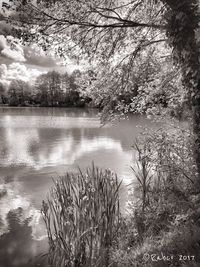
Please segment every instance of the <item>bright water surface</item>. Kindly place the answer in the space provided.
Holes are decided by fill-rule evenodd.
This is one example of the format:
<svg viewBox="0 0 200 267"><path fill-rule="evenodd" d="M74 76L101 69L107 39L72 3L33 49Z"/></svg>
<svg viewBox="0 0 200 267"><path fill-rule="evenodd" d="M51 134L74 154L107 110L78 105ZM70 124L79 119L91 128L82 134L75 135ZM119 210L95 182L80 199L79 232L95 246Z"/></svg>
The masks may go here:
<svg viewBox="0 0 200 267"><path fill-rule="evenodd" d="M47 244L45 229L40 213L41 204L53 183L52 178L62 175L67 171L75 171L79 165L83 169L91 165L92 161L99 167L113 169L124 182L124 189L126 184L131 183L133 175L130 170L130 166L133 162L134 152L131 147L134 140L142 130L142 127L153 127L151 121L139 116L134 116L128 121L124 121L111 125L100 127L97 111L91 110L48 108L18 108L0 107L0 267L22 267L33 266L29 259L40 253L45 251ZM122 200L127 193L122 194Z"/></svg>

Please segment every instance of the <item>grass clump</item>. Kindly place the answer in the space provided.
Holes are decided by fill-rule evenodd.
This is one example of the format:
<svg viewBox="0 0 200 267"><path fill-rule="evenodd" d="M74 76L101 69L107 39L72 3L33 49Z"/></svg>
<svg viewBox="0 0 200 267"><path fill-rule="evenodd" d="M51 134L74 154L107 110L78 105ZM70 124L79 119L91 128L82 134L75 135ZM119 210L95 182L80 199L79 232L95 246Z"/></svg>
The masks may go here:
<svg viewBox="0 0 200 267"><path fill-rule="evenodd" d="M119 189L120 185L116 175L109 170L102 171L93 165L92 168L88 168L85 174L80 169L78 174L68 173L57 181L55 183L46 202L43 202L42 212L48 233L49 245L49 250L48 257L50 266L57 267L98 267L109 266L110 262L110 249L117 233L119 228L120 219L119 200Z"/></svg>

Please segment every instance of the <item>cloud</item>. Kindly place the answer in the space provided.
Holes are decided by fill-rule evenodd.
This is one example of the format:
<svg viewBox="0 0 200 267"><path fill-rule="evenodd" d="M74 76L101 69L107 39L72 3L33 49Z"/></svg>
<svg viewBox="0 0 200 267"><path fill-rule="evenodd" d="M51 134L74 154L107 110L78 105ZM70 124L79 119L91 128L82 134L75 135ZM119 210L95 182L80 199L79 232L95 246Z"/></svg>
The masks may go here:
<svg viewBox="0 0 200 267"><path fill-rule="evenodd" d="M19 41L15 38L11 36L4 37L3 35L0 35L0 54L5 57L11 59L15 61L22 62L26 61L24 54L24 51L22 46Z"/></svg>
<svg viewBox="0 0 200 267"><path fill-rule="evenodd" d="M70 61L71 60L67 57L68 58L64 60L64 59L57 56L51 51L44 52L41 47L39 47L36 43L29 46L25 46L24 49L24 53L26 60L25 64L44 68L48 70L48 71L55 70L59 72L63 72L68 71L72 73L73 69L77 69L77 65Z"/></svg>
<svg viewBox="0 0 200 267"><path fill-rule="evenodd" d="M18 38L11 36L12 33L9 25L5 23L0 23L0 59L0 63L8 66L16 62L24 63L23 65L27 67L27 69L32 70L37 70L43 73L45 72L54 70L62 73L66 72L71 73L76 69L81 69L84 67L80 65L78 66L67 57L65 60L57 57L50 51L46 53L42 50L42 48L37 45L37 43L29 45L23 45ZM7 77L3 82L9 85L10 77L8 81ZM27 74L25 77L21 77L24 75L20 75L22 80L27 80ZM32 74L35 76L35 73Z"/></svg>
<svg viewBox="0 0 200 267"><path fill-rule="evenodd" d="M0 60L1 64L6 64L6 65L10 64L14 62L24 62L25 66L34 67L40 69L45 69L49 71L54 70L60 72L64 72L66 71L70 73L75 69L80 68L80 66L78 66L67 57L65 59L54 56L56 55L51 51L44 52L40 46L36 43L29 45L23 45L18 37L13 37L12 34L13 34L11 26L5 22L0 21Z"/></svg>
<svg viewBox="0 0 200 267"><path fill-rule="evenodd" d="M25 59L23 55L24 54L19 54L19 51L13 50L10 49L10 48L6 48L2 50L1 54L4 56L14 60L22 62L26 60Z"/></svg>
<svg viewBox="0 0 200 267"><path fill-rule="evenodd" d="M45 73L33 68L28 68L23 64L21 64L17 62L16 62L7 66L6 64L1 64L0 67L0 78L2 83L9 85L9 83L13 80L17 79L18 80L22 80L26 82L33 82L40 74Z"/></svg>
<svg viewBox="0 0 200 267"><path fill-rule="evenodd" d="M11 0L0 0L0 15L1 15L5 18L12 14L16 11L17 5L16 7L15 1Z"/></svg>
<svg viewBox="0 0 200 267"><path fill-rule="evenodd" d="M15 38L14 37L9 35L5 37L4 35L0 35L0 56L11 60L11 62L15 61L16 62L25 62L29 65L33 65L50 68L55 67L56 67L59 61L59 60L49 55L47 55L43 52L41 48L40 48L35 44L34 44L30 46L24 46L20 43L19 39Z"/></svg>
<svg viewBox="0 0 200 267"><path fill-rule="evenodd" d="M49 68L57 66L58 59L55 58L49 55L45 54L43 50L38 46L35 44L34 44L30 46L26 46L24 49L24 52L27 64L35 65L43 67L45 67Z"/></svg>

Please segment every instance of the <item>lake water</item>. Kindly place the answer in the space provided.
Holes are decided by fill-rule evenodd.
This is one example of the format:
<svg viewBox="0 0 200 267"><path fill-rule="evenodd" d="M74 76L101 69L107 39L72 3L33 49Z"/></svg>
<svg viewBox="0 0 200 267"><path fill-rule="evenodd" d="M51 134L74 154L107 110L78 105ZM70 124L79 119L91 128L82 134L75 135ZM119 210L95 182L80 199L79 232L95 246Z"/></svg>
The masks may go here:
<svg viewBox="0 0 200 267"><path fill-rule="evenodd" d="M126 193L126 185L131 183L133 176L131 172L130 167L133 162L134 152L131 147L135 138L137 137L144 127L152 127L152 122L140 116L134 116L128 121L122 121L113 125L108 125L101 127L97 112L93 110L89 110L49 108L18 108L0 107L0 267L19 267L32 266L29 259L45 251L47 247L47 242L45 228L40 213L41 204L43 199L45 199L49 189L53 183L51 179L63 174L67 171L76 171L78 166L84 169L92 164L92 160L98 166L104 168L110 168L118 174L119 178L123 180L124 193L121 197L124 201Z"/></svg>

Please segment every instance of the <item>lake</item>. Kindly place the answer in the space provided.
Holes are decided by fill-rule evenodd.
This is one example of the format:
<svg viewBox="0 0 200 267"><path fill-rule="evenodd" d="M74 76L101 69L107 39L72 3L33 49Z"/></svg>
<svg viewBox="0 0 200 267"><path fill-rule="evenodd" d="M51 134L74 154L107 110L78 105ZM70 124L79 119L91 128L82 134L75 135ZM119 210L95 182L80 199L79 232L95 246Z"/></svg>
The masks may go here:
<svg viewBox="0 0 200 267"><path fill-rule="evenodd" d="M46 251L47 247L47 242L44 224L40 214L42 200L46 198L49 189L53 184L52 179L64 174L67 171L77 171L77 166L84 169L93 163L102 168L109 168L113 170L117 173L120 180L123 179L123 191L121 195L121 201L125 201L127 193L126 186L132 182L133 176L130 167L133 163L134 159L134 152L131 146L136 138L143 129L143 127L152 127L152 121L140 116L133 116L127 121L123 121L101 127L97 111L95 110L55 108L18 108L0 107L0 267L19 267L32 266L30 259L37 255Z"/></svg>

